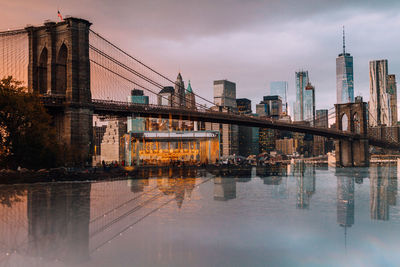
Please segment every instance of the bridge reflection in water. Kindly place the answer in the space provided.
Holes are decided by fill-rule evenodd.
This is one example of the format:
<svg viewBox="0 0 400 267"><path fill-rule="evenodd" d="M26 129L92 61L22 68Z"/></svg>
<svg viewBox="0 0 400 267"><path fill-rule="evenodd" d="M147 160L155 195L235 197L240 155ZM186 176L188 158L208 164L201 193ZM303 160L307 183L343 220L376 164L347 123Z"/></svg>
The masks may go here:
<svg viewBox="0 0 400 267"><path fill-rule="evenodd" d="M139 175L148 178L140 179L99 182L83 182L4 186L0 186L0 265L15 264L35 266L84 263L90 261L95 253L101 253L103 248L110 244L150 216L158 212L167 205L178 210L182 209L193 197L196 202L210 197L215 201L221 202L232 201L239 205L247 198L254 198L253 194L270 195L271 201L290 202L292 208L301 212L308 212L313 209L314 196L318 191L318 174L328 172L329 168L300 164L237 170L227 169L210 170L207 172L194 169L164 169L144 171ZM395 206L397 197L397 175L395 166L388 165L368 168L354 168L351 172L341 169L335 169L337 193L336 217L338 226L344 227L346 241L346 229L355 224L355 207L360 204L355 202L355 193L358 189L353 184L362 184L365 179L369 180L370 219L375 220L390 220L389 212L390 206ZM267 188L267 191L251 191L254 181L258 184L257 188ZM191 212L195 212L202 206L196 206Z"/></svg>

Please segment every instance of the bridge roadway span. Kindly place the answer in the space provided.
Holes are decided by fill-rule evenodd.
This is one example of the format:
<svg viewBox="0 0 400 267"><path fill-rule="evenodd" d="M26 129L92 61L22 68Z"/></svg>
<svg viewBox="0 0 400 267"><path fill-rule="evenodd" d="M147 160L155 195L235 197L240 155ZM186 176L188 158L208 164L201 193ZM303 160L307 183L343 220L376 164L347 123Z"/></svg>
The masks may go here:
<svg viewBox="0 0 400 267"><path fill-rule="evenodd" d="M92 99L92 103L86 105L90 108L94 114L108 116L126 117L135 114L135 116L170 119L176 119L207 122L216 123L231 124L243 126L265 128L309 134L336 139L349 140L355 140L364 137L355 133L343 131L339 131L335 129L314 127L300 124L273 120L265 118L259 118L247 115L207 110L195 110L178 107L163 106L157 105L136 104L125 102ZM82 103L67 103L62 98L54 97L42 97L43 104L49 108L61 108L67 105L72 107L74 106L83 108ZM396 149L400 149L400 143L377 139L369 136L368 139L370 145L386 148Z"/></svg>

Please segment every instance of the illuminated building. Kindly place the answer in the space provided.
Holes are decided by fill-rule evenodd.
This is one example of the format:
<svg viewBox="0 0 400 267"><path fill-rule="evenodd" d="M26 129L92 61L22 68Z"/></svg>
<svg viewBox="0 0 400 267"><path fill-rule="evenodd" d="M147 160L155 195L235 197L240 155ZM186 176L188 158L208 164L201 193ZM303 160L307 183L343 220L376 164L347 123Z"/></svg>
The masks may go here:
<svg viewBox="0 0 400 267"><path fill-rule="evenodd" d="M219 161L219 132L211 131L197 131L197 122L169 119L153 119L145 119L140 125L142 127L130 127L129 131L121 138L120 147L124 154L124 160L127 166L144 164L161 165L166 165L176 163L209 163ZM180 72L175 83L175 88L171 87L165 87L157 94L158 105L175 106L182 106L192 109L196 109L195 95L189 81L187 90L184 87L184 83ZM146 101L134 98L135 103L148 104L148 97Z"/></svg>
<svg viewBox="0 0 400 267"><path fill-rule="evenodd" d="M146 131L144 132L130 132L123 137L122 146L122 150L124 150L126 166L143 164L148 165L169 165L175 163L189 163L193 164L200 163L213 163L219 160L219 133L215 131L188 131L180 132L174 131L170 132L166 131L160 132L159 131L151 132Z"/></svg>

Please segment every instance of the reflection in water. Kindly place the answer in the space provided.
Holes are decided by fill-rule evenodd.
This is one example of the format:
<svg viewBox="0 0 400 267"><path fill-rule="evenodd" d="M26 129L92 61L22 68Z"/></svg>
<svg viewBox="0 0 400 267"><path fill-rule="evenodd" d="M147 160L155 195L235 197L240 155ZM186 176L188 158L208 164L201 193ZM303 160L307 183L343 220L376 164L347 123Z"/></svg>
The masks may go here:
<svg viewBox="0 0 400 267"><path fill-rule="evenodd" d="M149 179L129 179L128 181L128 185L131 189L131 192L135 193L139 192L143 192L145 187L148 186L149 186Z"/></svg>
<svg viewBox="0 0 400 267"><path fill-rule="evenodd" d="M394 166L377 166L373 168L370 168L370 209L371 219L380 220L389 220L389 205L396 205L397 191L397 177L393 167Z"/></svg>
<svg viewBox="0 0 400 267"><path fill-rule="evenodd" d="M181 208L185 197L189 199L191 198L191 194L193 190L195 187L196 179L194 178L157 178L157 185L158 189L166 195L174 195L176 201L179 208Z"/></svg>
<svg viewBox="0 0 400 267"><path fill-rule="evenodd" d="M46 187L32 188L28 189L28 222L29 254L36 257L41 257L52 261L57 260L61 260L67 262L81 262L87 260L89 256L89 230L90 208L90 195L91 183L74 183L61 186L59 185L51 185Z"/></svg>
<svg viewBox="0 0 400 267"><path fill-rule="evenodd" d="M335 174L337 178L337 222L340 226L344 228L344 239L346 252L347 254L347 228L352 226L354 223L355 206L354 195L354 182L355 180L351 172L347 172L342 169L337 169Z"/></svg>
<svg viewBox="0 0 400 267"><path fill-rule="evenodd" d="M151 170L139 174L148 179L139 179L86 183L55 183L8 187L0 187L0 261L12 251L25 261L42 258L38 266L55 266L56 259L62 263L96 266L105 259L117 262L124 257L134 260L140 258L143 266L167 265L174 266L186 266L175 263L187 252L191 257L190 264L203 266L218 265L216 261L201 261L216 258L221 254L226 260L240 249L239 261L244 257L251 266L256 254L263 260L272 258L254 252L258 248L263 251L274 251L276 243L264 240L276 240L278 245L283 243L293 261L285 265L290 266L297 262L303 263L304 256L313 257L307 248L319 245L321 255L341 254L333 248L340 248L343 244L341 238L335 238L343 232L338 226L343 227L346 247L346 229L355 225L355 211L363 218L369 217L374 220L389 220L389 208L392 213L392 224L398 224L399 210L395 207L397 200L397 179L395 166L382 166L367 168L350 168L336 169L334 174L330 169L301 164L246 169L236 173L232 170L224 171L223 176L189 169L175 169ZM357 223L358 231L352 231L352 248L369 255L364 246L364 233L373 233L381 242L385 241L385 228L378 224L371 224L359 219ZM291 231L300 236L299 241L287 240L284 236ZM293 204L299 209L308 209L313 195L313 208L305 212L296 211ZM235 223L227 225L225 219L235 215ZM235 248L236 244L247 244L248 250L241 246ZM364 183L357 184L370 175L370 187L367 178ZM355 205L355 186L359 197ZM167 262L154 261L159 256ZM238 209L245 216L237 216ZM320 187L316 191L316 178ZM371 201L358 201L369 197ZM320 219L323 212L327 219ZM219 255L214 254L217 245ZM236 265L245 265L243 261ZM234 261L226 265L235 265ZM252 179L255 174L260 177ZM250 227L243 228L244 223ZM194 193L200 187L198 194ZM229 202L215 202L233 200Z"/></svg>
<svg viewBox="0 0 400 267"><path fill-rule="evenodd" d="M336 174L337 178L337 222L340 226L345 228L350 227L354 224L354 178L344 175Z"/></svg>
<svg viewBox="0 0 400 267"><path fill-rule="evenodd" d="M225 201L236 198L236 183L235 179L231 178L214 177L214 200L221 201Z"/></svg>
<svg viewBox="0 0 400 267"><path fill-rule="evenodd" d="M297 203L296 207L300 209L308 209L310 204L310 200L312 196L316 191L315 182L315 166L313 165L307 166L302 162L295 166L294 171L296 175L297 179Z"/></svg>

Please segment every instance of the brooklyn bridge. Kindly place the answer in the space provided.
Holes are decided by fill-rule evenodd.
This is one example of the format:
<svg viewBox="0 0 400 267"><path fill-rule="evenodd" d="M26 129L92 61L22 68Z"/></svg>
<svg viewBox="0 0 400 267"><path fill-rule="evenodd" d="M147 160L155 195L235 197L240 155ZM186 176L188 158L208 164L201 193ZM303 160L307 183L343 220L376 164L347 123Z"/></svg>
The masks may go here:
<svg viewBox="0 0 400 267"><path fill-rule="evenodd" d="M368 112L366 102L360 102L335 105L332 115L336 117L336 128L321 128L304 124L280 121L240 114L221 106L213 109L208 106L215 106L214 102L205 98L198 94L193 93L197 101L191 109L177 103L169 105L157 105L157 99L161 97L158 92L166 86L177 85L174 81L125 51L98 33L90 29L91 23L84 19L69 17L58 23L49 21L40 26L28 26L24 28L0 32L0 68L2 76L11 76L24 82L30 92L39 93L44 104L52 116L58 132L58 139L69 147L75 147L87 158L91 153L93 141L93 116L109 116L120 117L135 116L230 124L253 127L266 128L317 135L336 139L336 161L339 166L367 166L369 162L369 145L385 148L400 149L399 138L389 130L381 130L378 135L369 130L367 120ZM141 88L150 99L150 104L138 104L126 102L126 98L132 88ZM370 115L369 120L375 119Z"/></svg>

